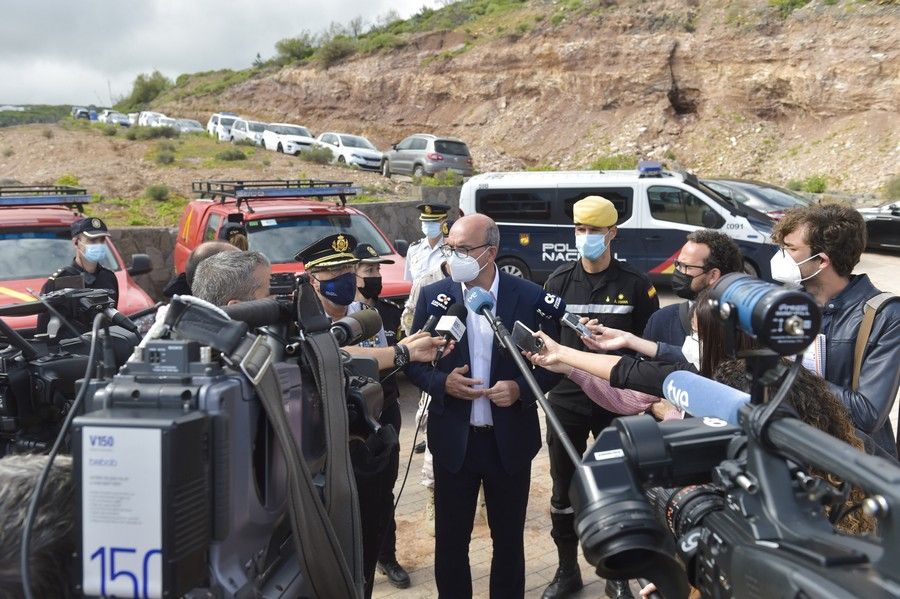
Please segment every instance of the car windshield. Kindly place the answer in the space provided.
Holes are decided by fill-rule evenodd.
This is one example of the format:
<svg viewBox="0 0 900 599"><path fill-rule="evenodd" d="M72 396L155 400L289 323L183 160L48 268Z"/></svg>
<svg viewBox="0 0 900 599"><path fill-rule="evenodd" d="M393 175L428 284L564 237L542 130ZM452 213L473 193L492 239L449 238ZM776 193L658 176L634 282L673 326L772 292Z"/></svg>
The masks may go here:
<svg viewBox="0 0 900 599"><path fill-rule="evenodd" d="M266 123L254 122L248 122L248 126L250 131L255 132L260 132L260 133L264 131L266 127Z"/></svg>
<svg viewBox="0 0 900 599"><path fill-rule="evenodd" d="M435 151L442 154L456 155L459 156L469 156L469 151L465 143L455 141L441 140L436 140L434 143Z"/></svg>
<svg viewBox="0 0 900 599"><path fill-rule="evenodd" d="M371 149L376 150L375 146L365 138L359 136L347 135L339 135L340 138L343 145L349 147Z"/></svg>
<svg viewBox="0 0 900 599"><path fill-rule="evenodd" d="M56 270L71 263L74 257L74 247L68 229L56 230L11 230L0 231L0 280L10 280L48 277ZM101 264L110 270L118 271L119 267L109 251Z"/></svg>
<svg viewBox="0 0 900 599"><path fill-rule="evenodd" d="M360 215L316 215L307 217L301 216L292 216L266 219L252 220L246 223L249 236L249 247L264 254L274 263L286 263L295 262L294 256L302 249L325 236L340 232L352 234L358 242L371 244L380 255L388 255L393 252L385 239L368 219Z"/></svg>
<svg viewBox="0 0 900 599"><path fill-rule="evenodd" d="M298 126L282 125L270 126L269 128L276 133L283 135L291 135L307 137L311 137L311 133L306 128Z"/></svg>
<svg viewBox="0 0 900 599"><path fill-rule="evenodd" d="M182 126L189 127L202 128L202 125L198 121L189 119L178 119L178 124Z"/></svg>
<svg viewBox="0 0 900 599"><path fill-rule="evenodd" d="M225 117L220 117L220 124L224 125L225 126L231 126L234 122L236 120L235 118Z"/></svg>
<svg viewBox="0 0 900 599"><path fill-rule="evenodd" d="M770 204L782 208L789 208L796 207L798 204L804 206L810 205L810 200L794 194L786 190L781 190L777 188L754 185L738 185L737 187L750 193L754 193L763 198Z"/></svg>

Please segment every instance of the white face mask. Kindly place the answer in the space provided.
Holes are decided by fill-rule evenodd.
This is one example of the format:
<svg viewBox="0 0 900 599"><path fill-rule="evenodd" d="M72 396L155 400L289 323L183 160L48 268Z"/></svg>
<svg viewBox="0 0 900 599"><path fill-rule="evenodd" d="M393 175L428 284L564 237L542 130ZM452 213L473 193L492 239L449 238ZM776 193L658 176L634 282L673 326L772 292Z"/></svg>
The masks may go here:
<svg viewBox="0 0 900 599"><path fill-rule="evenodd" d="M795 287L799 287L801 283L812 278L821 272L821 268L811 275L804 278L800 270L801 265L819 256L821 254L816 254L798 263L793 260L784 249L779 249L770 260L770 266L773 280L781 282L788 286Z"/></svg>
<svg viewBox="0 0 900 599"><path fill-rule="evenodd" d="M700 369L700 345L699 340L695 333L687 337L686 337L682 347L682 353L687 361L691 363L695 368Z"/></svg>
<svg viewBox="0 0 900 599"><path fill-rule="evenodd" d="M426 238L431 239L441 236L441 223L433 221L422 221L421 226L422 231Z"/></svg>
<svg viewBox="0 0 900 599"><path fill-rule="evenodd" d="M467 283L475 279L484 267L479 266L477 259L471 256L464 258L458 258L454 252L447 260L450 271L451 278L454 282ZM480 257L490 248L486 248L479 256Z"/></svg>

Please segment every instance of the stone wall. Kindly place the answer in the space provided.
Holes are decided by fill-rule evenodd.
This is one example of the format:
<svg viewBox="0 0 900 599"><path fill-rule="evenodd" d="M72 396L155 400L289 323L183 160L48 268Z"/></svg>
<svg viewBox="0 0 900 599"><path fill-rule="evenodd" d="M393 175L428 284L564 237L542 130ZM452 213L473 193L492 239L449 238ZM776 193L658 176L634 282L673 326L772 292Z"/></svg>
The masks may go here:
<svg viewBox="0 0 900 599"><path fill-rule="evenodd" d="M111 235L115 244L126 263L130 265L132 254L144 253L150 256L153 269L150 273L136 277L136 282L156 301L163 300L162 291L174 274L173 265L173 254L176 237L176 229L161 227L125 227L111 229ZM403 239L409 242L419 239L422 235L418 218L419 213L414 207L420 200L411 200L353 205L366 214L384 233L392 243L397 239ZM458 218L458 188L423 188L423 197L431 201L438 201L452 205L451 218Z"/></svg>

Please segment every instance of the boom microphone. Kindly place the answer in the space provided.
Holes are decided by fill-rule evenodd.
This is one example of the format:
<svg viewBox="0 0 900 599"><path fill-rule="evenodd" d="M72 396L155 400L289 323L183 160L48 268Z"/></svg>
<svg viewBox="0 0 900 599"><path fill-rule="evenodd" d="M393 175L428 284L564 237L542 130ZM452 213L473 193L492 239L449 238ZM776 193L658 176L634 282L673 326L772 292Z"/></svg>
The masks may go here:
<svg viewBox="0 0 900 599"><path fill-rule="evenodd" d="M738 425L738 412L741 407L750 401L750 395L741 391L689 371L675 371L668 375L663 382L664 397L678 408L696 417L712 417L720 419L731 425Z"/></svg>
<svg viewBox="0 0 900 599"><path fill-rule="evenodd" d="M340 347L356 344L375 335L382 327L382 319L376 310L372 309L365 309L358 312L351 314L332 323L331 328L331 332L337 341Z"/></svg>

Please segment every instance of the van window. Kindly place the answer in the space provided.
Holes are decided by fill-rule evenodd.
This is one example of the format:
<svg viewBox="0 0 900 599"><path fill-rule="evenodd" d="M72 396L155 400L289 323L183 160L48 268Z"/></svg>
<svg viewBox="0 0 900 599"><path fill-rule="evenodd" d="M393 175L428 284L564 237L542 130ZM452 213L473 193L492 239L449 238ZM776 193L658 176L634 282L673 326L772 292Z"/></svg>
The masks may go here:
<svg viewBox="0 0 900 599"><path fill-rule="evenodd" d="M218 229L222 219L221 215L215 214L211 214L207 222L203 237L203 241L213 241L217 239Z"/></svg>
<svg viewBox="0 0 900 599"><path fill-rule="evenodd" d="M703 201L690 193L679 188L663 186L653 186L648 189L648 197L651 215L654 219L706 228L720 228L725 222L722 217Z"/></svg>
<svg viewBox="0 0 900 599"><path fill-rule="evenodd" d="M414 150L422 150L426 149L427 144L427 140L423 138L414 138L411 143L409 149Z"/></svg>
<svg viewBox="0 0 900 599"><path fill-rule="evenodd" d="M599 195L612 202L618 214L617 225L629 219L633 211L633 189L629 187L621 187L617 188L558 188L558 199L562 204L565 217L563 222L570 223L574 222L573 211L574 203L590 195Z"/></svg>
<svg viewBox="0 0 900 599"><path fill-rule="evenodd" d="M517 222L530 222L549 223L551 214L551 207L554 200L555 190L481 190L476 193L476 212L484 214L496 221Z"/></svg>

